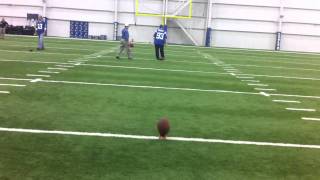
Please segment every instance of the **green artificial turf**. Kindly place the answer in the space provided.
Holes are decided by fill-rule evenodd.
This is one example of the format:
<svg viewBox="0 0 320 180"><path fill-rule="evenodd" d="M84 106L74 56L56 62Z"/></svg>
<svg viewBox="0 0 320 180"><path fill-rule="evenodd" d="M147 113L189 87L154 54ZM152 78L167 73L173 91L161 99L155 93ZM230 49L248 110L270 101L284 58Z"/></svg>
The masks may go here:
<svg viewBox="0 0 320 180"><path fill-rule="evenodd" d="M46 51L36 51L36 38L12 36L0 41L0 84L23 84L27 87L0 86L0 91L10 91L10 94L0 94L0 128L13 128L108 133L134 135L157 136L156 124L159 118L165 117L169 118L171 126L170 136L180 137L282 143L289 143L309 145L320 145L320 121L303 121L302 117L320 118L320 56L313 54L284 53L216 48L204 48L176 46L166 46L166 60L162 62L155 60L153 46L146 44L137 44L133 50L134 60L129 60L123 55L120 60L115 60L118 42L68 40L52 38L45 38ZM0 180L31 179L209 179L319 179L320 157L320 149L315 149L211 143L127 139L123 138L115 138L21 133L0 131ZM260 88L277 89L269 93L281 95L264 96L252 86L224 70L221 64L228 64L239 71L242 76L249 76L269 86ZM50 70L61 72L42 79L51 81L30 82L34 77L28 77L27 74L44 74L37 71L49 71L48 68L57 68L56 65L75 66L66 70ZM287 111L287 107L316 109L316 112ZM300 101L300 104L274 103L275 99ZM72 60L89 60L77 66Z"/></svg>

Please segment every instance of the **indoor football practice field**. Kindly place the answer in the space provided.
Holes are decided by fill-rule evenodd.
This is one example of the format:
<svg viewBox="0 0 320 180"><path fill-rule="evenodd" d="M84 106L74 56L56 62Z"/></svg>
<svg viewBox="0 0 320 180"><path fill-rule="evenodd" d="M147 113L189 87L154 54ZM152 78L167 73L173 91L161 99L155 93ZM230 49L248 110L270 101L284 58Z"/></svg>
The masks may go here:
<svg viewBox="0 0 320 180"><path fill-rule="evenodd" d="M37 38L10 36L0 42L0 180L41 179L86 179L90 180L115 179L159 180L170 179L295 179L320 179L320 55L285 52L275 52L217 48L202 48L191 46L179 46L169 45L165 47L166 57L165 61L158 61L154 56L154 47L150 44L135 44L133 50L133 60L128 60L124 55L119 60L115 59L119 46L119 42L95 41L45 38L45 51L37 51ZM170 121L170 131L167 140L159 140L156 125L159 119L165 117Z"/></svg>

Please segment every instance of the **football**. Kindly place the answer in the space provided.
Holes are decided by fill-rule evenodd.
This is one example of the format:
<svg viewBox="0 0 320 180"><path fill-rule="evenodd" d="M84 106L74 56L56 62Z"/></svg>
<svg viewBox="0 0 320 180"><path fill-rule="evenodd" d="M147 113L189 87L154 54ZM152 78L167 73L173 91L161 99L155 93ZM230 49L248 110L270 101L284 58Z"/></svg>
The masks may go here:
<svg viewBox="0 0 320 180"><path fill-rule="evenodd" d="M166 139L166 138L168 134L170 129L169 120L166 118L162 118L158 121L157 126L157 127L159 134L159 138L162 139Z"/></svg>

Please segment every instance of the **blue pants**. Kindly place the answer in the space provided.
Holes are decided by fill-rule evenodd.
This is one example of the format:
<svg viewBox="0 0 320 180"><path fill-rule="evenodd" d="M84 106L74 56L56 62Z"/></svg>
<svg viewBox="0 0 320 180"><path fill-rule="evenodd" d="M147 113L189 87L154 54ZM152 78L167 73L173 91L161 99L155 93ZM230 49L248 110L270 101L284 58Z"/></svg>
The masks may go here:
<svg viewBox="0 0 320 180"><path fill-rule="evenodd" d="M44 49L44 34L43 33L39 35L38 36L38 49Z"/></svg>

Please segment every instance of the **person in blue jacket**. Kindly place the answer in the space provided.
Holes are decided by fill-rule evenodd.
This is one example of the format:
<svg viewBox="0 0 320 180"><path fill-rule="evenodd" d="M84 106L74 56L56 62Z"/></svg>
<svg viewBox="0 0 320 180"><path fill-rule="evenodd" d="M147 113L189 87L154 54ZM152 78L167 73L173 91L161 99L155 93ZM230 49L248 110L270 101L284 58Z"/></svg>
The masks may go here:
<svg viewBox="0 0 320 180"><path fill-rule="evenodd" d="M166 42L167 37L167 33L165 29L164 30L163 25L160 25L160 26L154 34L154 39L155 51L157 60L163 60L165 59L164 50L164 46Z"/></svg>
<svg viewBox="0 0 320 180"><path fill-rule="evenodd" d="M36 23L36 30L38 37L38 46L37 50L44 50L44 36L46 29L46 25L45 20L41 17L43 16L39 16L38 21Z"/></svg>
<svg viewBox="0 0 320 180"><path fill-rule="evenodd" d="M122 34L120 43L120 47L118 55L115 57L118 59L120 59L120 56L124 50L126 50L128 58L128 59L132 59L131 51L130 46L129 37L129 33L128 28L129 30L129 24L125 24L125 26L123 30L122 29Z"/></svg>

